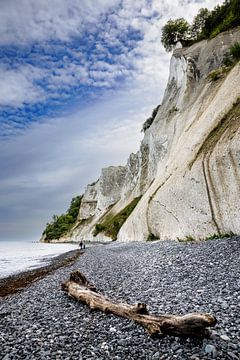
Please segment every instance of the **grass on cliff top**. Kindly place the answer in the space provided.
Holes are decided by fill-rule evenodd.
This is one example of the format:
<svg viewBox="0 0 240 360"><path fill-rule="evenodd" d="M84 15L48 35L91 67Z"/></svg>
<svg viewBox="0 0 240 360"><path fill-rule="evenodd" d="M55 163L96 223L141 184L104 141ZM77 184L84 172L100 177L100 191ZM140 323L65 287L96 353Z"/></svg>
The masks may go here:
<svg viewBox="0 0 240 360"><path fill-rule="evenodd" d="M136 198L121 211L117 214L115 215L108 215L102 223L96 224L95 229L93 235L95 236L101 232L113 239L111 240L116 240L119 231L124 222L125 222L136 206L141 198L141 196Z"/></svg>

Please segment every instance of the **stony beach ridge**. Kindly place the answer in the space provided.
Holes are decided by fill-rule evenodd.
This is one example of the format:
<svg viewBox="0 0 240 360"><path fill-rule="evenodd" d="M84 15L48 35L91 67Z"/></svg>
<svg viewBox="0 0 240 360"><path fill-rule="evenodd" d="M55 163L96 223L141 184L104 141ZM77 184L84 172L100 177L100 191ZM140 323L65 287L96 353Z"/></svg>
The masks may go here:
<svg viewBox="0 0 240 360"><path fill-rule="evenodd" d="M77 259L74 264L59 269L27 287L24 291L2 298L0 305L0 336L1 348L0 359L65 359L99 360L146 359L152 360L163 359L195 360L208 359L229 359L238 360L240 352L240 323L239 314L240 292L240 256L239 237L228 238L194 243L181 243L174 241L139 243L114 243L87 248L84 254ZM98 291L113 299L131 303L144 302L148 304L151 312L157 314L163 313L182 314L197 311L211 313L217 317L218 322L208 339L185 339L166 336L159 339L152 339L142 328L131 321L96 311L92 312L86 307L70 298L61 291L61 283L69 277L70 272L77 269L84 273L90 281L96 285Z"/></svg>

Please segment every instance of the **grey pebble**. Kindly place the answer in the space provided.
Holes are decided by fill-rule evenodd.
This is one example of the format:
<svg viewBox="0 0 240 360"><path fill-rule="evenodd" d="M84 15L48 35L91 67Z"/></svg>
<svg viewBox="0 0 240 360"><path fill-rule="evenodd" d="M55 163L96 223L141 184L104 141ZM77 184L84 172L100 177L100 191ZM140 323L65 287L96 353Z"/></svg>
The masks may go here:
<svg viewBox="0 0 240 360"><path fill-rule="evenodd" d="M215 346L210 344L207 344L205 347L205 353L209 355L213 358L216 358L217 356L217 351Z"/></svg>
<svg viewBox="0 0 240 360"><path fill-rule="evenodd" d="M223 334L224 335L220 335L220 338L225 341L230 341L230 339L227 335Z"/></svg>
<svg viewBox="0 0 240 360"><path fill-rule="evenodd" d="M231 359L235 360L239 360L240 358L240 357L235 354L234 353L229 351L228 354L229 355Z"/></svg>
<svg viewBox="0 0 240 360"><path fill-rule="evenodd" d="M191 354L190 360L200 360L199 356L197 355L199 354L195 355L197 354L193 354L192 356Z"/></svg>

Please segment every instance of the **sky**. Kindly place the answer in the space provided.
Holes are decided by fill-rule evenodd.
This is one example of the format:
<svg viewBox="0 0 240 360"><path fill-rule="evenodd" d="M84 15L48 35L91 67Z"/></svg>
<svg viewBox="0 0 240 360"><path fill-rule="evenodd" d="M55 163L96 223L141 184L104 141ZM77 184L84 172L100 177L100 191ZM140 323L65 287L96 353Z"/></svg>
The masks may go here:
<svg viewBox="0 0 240 360"><path fill-rule="evenodd" d="M141 128L144 121L151 115L152 109L161 102L168 76L170 54L166 53L160 41L162 26L170 19L183 17L190 22L201 7L212 9L219 1L215 0L75 0L0 0L0 200L0 240L38 240L47 222L51 220L53 214L60 214L66 211L72 198L83 193L86 185L99 177L102 168L111 165L124 165L130 153L138 150L143 135Z"/></svg>

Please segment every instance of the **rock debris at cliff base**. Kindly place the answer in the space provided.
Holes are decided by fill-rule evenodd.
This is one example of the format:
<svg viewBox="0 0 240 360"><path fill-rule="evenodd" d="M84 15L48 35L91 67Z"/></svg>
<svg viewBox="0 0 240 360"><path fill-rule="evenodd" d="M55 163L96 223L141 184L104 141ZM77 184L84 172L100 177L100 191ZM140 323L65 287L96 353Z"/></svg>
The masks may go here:
<svg viewBox="0 0 240 360"><path fill-rule="evenodd" d="M239 260L240 256L239 237L189 244L183 244L171 241L164 242L125 244L117 243L89 248L72 266L60 269L53 274L37 282L22 292L2 300L0 307L0 336L1 348L0 359L81 359L85 360L104 359L147 359L151 360L162 359L239 359L240 329L239 309L240 295L239 291L240 281L240 271ZM72 270L78 268L95 283L99 291L104 290L106 296L131 303L140 302L148 303L152 313L174 313L181 314L194 311L210 312L216 315L218 322L210 338L202 341L167 337L155 340L150 338L142 328L127 320L97 312L90 312L88 308L69 298L61 291L60 286Z"/></svg>

